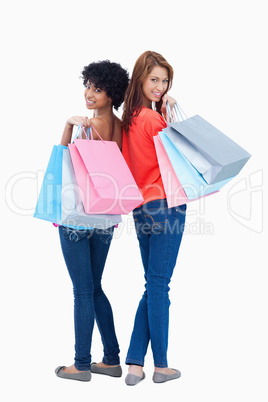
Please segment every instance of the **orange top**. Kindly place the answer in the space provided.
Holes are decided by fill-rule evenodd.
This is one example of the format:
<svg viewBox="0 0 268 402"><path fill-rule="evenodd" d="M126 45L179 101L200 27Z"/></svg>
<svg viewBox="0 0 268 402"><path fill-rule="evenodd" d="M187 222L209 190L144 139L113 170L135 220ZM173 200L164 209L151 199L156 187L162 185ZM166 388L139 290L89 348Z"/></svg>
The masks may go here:
<svg viewBox="0 0 268 402"><path fill-rule="evenodd" d="M142 195L144 199L143 204L153 200L166 198L154 144L153 136L157 135L161 130L167 126L165 120L161 117L159 113L149 108L143 107L140 113L133 121L128 133L129 134L123 133L123 138L122 153L132 173Z"/></svg>

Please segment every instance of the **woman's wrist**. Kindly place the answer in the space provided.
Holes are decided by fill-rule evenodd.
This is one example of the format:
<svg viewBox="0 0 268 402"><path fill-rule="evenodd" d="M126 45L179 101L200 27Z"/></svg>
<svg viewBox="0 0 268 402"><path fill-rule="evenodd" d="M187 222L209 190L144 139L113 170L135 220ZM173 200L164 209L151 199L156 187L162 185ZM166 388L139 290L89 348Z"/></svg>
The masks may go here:
<svg viewBox="0 0 268 402"><path fill-rule="evenodd" d="M71 119L73 118L71 118L66 121L66 125L65 126L69 128L73 128L74 124Z"/></svg>

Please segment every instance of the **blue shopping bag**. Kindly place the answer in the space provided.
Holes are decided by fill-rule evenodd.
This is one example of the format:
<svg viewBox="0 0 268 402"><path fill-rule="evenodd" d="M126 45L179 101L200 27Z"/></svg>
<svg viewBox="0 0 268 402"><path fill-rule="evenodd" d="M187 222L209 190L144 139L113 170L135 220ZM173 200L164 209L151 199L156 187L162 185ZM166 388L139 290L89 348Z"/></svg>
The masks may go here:
<svg viewBox="0 0 268 402"><path fill-rule="evenodd" d="M214 184L208 184L200 173L179 150L173 143L170 139L166 134L164 129L159 134L163 145L168 156L175 173L179 180L189 200L193 200L218 191L226 184L233 178L229 178Z"/></svg>
<svg viewBox="0 0 268 402"><path fill-rule="evenodd" d="M48 221L53 223L60 224L61 222L61 201L62 179L62 167L63 151L67 147L60 145L54 145L52 151L46 171L38 199L36 207L34 214L34 217Z"/></svg>

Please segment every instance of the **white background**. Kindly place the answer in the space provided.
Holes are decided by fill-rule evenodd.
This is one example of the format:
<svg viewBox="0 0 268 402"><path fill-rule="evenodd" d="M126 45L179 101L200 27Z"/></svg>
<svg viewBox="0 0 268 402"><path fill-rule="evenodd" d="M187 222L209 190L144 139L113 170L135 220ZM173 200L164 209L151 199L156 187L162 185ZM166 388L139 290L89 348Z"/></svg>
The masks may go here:
<svg viewBox="0 0 268 402"><path fill-rule="evenodd" d="M268 350L267 311L267 233L263 216L267 120L267 13L265 0L141 1L56 1L41 2L26 0L9 2L1 7L1 121L2 135L1 158L1 185L6 195L2 197L1 256L1 392L5 401L21 400L38 401L106 400L111 397L119 401L145 399L160 401L173 397L182 402L267 401ZM95 375L89 384L58 379L53 372L56 366L73 364L73 303L72 288L61 253L57 230L51 224L32 218L38 192L38 176L45 170L52 147L59 142L64 124L69 115L86 115L80 73L83 67L93 61L108 59L118 62L131 73L135 60L144 50L153 50L163 54L175 70L174 84L170 94L176 98L188 116L199 114L235 140L253 155L241 173L218 194L189 206L186 230L171 286L169 366L182 370L182 379L160 385L152 383L153 365L150 348L145 363L146 380L135 387L127 387L124 382L127 369L124 363L137 304L143 290L143 271L131 216L125 218L113 241L104 276L104 287L113 306L124 374L121 379ZM92 351L94 361L102 359L102 348L97 330L95 330Z"/></svg>

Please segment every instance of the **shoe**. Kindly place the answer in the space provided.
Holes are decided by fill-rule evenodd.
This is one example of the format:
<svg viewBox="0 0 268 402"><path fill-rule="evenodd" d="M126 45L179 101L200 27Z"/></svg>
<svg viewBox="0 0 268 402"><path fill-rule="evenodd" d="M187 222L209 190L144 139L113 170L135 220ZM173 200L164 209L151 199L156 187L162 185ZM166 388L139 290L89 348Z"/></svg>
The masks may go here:
<svg viewBox="0 0 268 402"><path fill-rule="evenodd" d="M91 379L91 372L90 370L79 372L81 373L72 373L74 374L64 372L63 369L66 366L60 366L55 369L55 371L56 375L61 378L76 380L83 381L90 381Z"/></svg>
<svg viewBox="0 0 268 402"><path fill-rule="evenodd" d="M161 383L181 377L181 372L179 370L173 369L171 369L176 371L176 373L170 375L157 372L154 372L153 378L153 382L156 383Z"/></svg>
<svg viewBox="0 0 268 402"><path fill-rule="evenodd" d="M94 373L108 375L114 377L121 377L122 375L122 369L120 365L108 367L100 367L95 364L97 363L92 363L91 366L91 372Z"/></svg>
<svg viewBox="0 0 268 402"><path fill-rule="evenodd" d="M128 385L132 386L137 384L145 378L145 374L144 371L142 377L137 376L133 374L128 374L125 379L125 383Z"/></svg>

